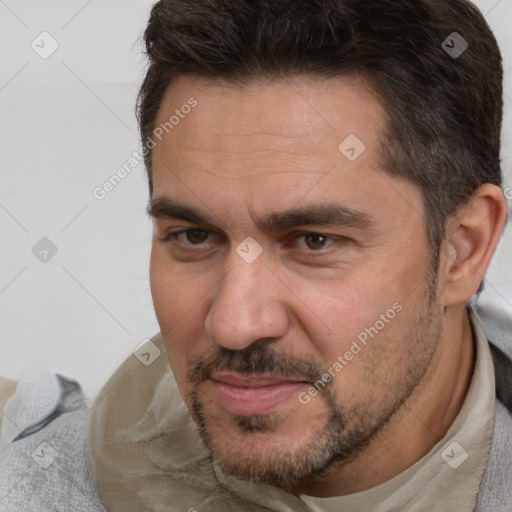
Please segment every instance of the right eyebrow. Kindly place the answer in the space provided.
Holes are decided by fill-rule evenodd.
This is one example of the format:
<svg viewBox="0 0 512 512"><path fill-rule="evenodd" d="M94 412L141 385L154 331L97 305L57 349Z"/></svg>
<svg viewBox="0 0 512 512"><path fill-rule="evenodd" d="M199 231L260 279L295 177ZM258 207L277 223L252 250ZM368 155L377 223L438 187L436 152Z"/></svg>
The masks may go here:
<svg viewBox="0 0 512 512"><path fill-rule="evenodd" d="M214 226L213 219L209 216L198 210L192 208L181 203L173 201L166 197L160 197L150 201L147 208L147 212L149 216L155 219L164 218L170 218L182 220L197 224Z"/></svg>

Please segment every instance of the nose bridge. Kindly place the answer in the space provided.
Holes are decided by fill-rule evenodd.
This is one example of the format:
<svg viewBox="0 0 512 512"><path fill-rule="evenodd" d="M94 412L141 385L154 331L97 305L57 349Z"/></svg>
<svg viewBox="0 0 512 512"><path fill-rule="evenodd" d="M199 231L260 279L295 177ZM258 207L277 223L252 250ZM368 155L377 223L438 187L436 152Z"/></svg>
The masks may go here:
<svg viewBox="0 0 512 512"><path fill-rule="evenodd" d="M276 338L284 335L288 327L288 318L284 298L281 294L282 288L278 286L278 280L262 257L249 264L235 253L230 269L218 285L205 321L205 328L208 333L219 345L235 350L242 350L258 339L265 338Z"/></svg>

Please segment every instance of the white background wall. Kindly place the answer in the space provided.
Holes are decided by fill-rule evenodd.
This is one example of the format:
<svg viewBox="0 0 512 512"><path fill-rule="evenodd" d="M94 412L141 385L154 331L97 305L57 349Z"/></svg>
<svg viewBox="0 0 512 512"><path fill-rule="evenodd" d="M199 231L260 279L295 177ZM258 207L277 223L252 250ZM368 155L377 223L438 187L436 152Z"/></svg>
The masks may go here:
<svg viewBox="0 0 512 512"><path fill-rule="evenodd" d="M141 36L153 0L0 0L0 259L0 374L15 379L44 366L77 377L90 397L95 394L109 375L143 340L159 331L152 308L148 277L151 225L145 214L147 187L142 163L102 201L93 198L92 190L101 185L140 148L134 112L135 97L145 69L141 51ZM506 74L505 127L503 138L503 159L507 185L512 186L512 6L510 0L481 0L477 2L496 34L504 56ZM487 278L485 298L512 308L512 277L509 262L512 254L512 233L506 232ZM31 251L43 237L49 238L59 251L44 264ZM33 40L36 50L43 54L58 44L57 50L45 60L31 47Z"/></svg>

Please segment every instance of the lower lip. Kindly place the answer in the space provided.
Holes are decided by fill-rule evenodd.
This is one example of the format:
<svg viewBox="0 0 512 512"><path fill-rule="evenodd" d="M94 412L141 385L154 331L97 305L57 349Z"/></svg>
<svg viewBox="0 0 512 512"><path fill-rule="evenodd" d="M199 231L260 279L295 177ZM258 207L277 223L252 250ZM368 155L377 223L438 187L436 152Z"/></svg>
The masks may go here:
<svg viewBox="0 0 512 512"><path fill-rule="evenodd" d="M251 388L235 386L215 380L210 380L213 388L223 408L232 414L241 415L262 415L271 413L279 406L300 393L308 384L303 382L288 382L281 384L277 384L255 388Z"/></svg>

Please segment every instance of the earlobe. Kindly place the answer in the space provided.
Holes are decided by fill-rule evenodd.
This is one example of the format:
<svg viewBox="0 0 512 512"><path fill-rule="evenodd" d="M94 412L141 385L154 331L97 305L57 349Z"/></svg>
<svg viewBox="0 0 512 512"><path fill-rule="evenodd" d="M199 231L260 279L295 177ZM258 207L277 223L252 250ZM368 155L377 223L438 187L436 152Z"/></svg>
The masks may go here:
<svg viewBox="0 0 512 512"><path fill-rule="evenodd" d="M475 294L480 285L499 240L506 218L506 202L502 190L495 185L485 184L477 189L466 204L457 212L457 216L448 221L444 249L441 254L442 264L439 268L443 269L441 297L446 306L452 306L466 302Z"/></svg>

